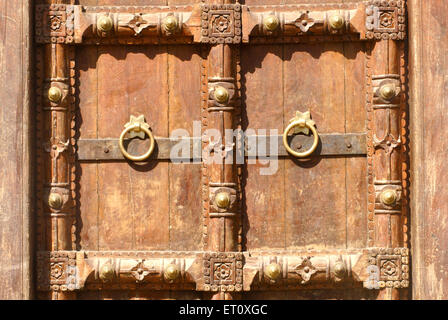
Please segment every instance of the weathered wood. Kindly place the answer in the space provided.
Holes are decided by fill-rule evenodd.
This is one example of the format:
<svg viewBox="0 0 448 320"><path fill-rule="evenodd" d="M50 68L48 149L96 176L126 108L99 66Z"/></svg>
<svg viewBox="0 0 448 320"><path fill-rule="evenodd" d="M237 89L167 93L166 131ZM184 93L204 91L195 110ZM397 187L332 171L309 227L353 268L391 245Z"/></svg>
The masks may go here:
<svg viewBox="0 0 448 320"><path fill-rule="evenodd" d="M304 0L305 5L291 5L279 0L248 0L244 5L218 0L182 7L185 1L153 1L150 8L145 0L81 0L73 7L53 6L51 30L48 34L45 12L38 12L37 42L44 42L50 61L43 70L38 62L39 93L37 102L45 117L38 117L38 165L46 169L37 176L45 183L65 183L73 200L76 222L71 229L58 222L66 216L46 207L47 194L39 189L38 221L46 221L49 211L56 222L46 228L39 223L39 250L48 251L39 253L39 290L52 290L52 298L94 297L99 299L140 297L135 291L143 286L147 289L141 298L169 298L168 289L185 298L178 290L192 290L208 292L196 296L207 299L234 299L248 297L244 291L262 290L265 298L277 291L305 288L320 289L342 286L352 289L362 286L379 291L375 298L399 298L397 289L409 287L409 273L406 229L406 150L405 70L402 40L405 35L403 1L346 3L342 0L329 4L316 0ZM158 144L152 158L140 163L125 161L117 147L117 139L130 117L145 116ZM295 159L285 151L281 135L298 111L312 113L305 125L316 129L320 137L317 149L308 159ZM46 103L47 82L41 80L51 75L51 84L66 81L68 67L72 94L76 93L76 118L69 123L63 106ZM201 161L180 164L167 160L178 136L187 136L196 143L188 147ZM268 154L254 162L247 144L248 158L236 163L238 138L252 140L255 134L267 148ZM173 7L183 23L181 33L167 35L160 22ZM273 9L279 17L282 35L266 32L261 18ZM108 10L115 26L111 34L96 31L96 20ZM296 135L289 138L292 149L301 151L310 147L312 136ZM347 23L338 31L328 29L330 16L342 12ZM149 142L135 139L126 146L131 154L141 154ZM396 192L397 198L388 204L383 201L385 189ZM270 129L274 129L275 150L269 151L272 141L265 143ZM243 129L248 136L231 136L227 129ZM62 144L69 136L72 148L68 153ZM396 93L396 97L381 98L380 91ZM272 158L273 172L268 172L264 161ZM91 295L78 292L86 289L103 292ZM350 297L366 297L356 289ZM385 84L394 85L393 89L382 90ZM58 268L65 268L70 272L59 274ZM189 9L197 12L188 18ZM372 251L365 247L382 246ZM370 251L358 257L356 252ZM71 26L74 13L73 36Z"/></svg>
<svg viewBox="0 0 448 320"><path fill-rule="evenodd" d="M448 97L446 86L447 82L446 71L448 67L446 56L446 52L448 48L447 18L448 2L432 0L423 1L409 0L409 13L410 39L409 43L410 85L410 115L411 193L411 236L413 257L412 261L413 299L448 299L448 280L446 273L448 253L447 246L448 240L447 235L448 226L447 206L448 190L442 186L447 185L447 174L446 155L448 131L444 128L448 117L446 112Z"/></svg>
<svg viewBox="0 0 448 320"><path fill-rule="evenodd" d="M16 1L0 0L0 7L0 74L0 100L2 104L0 111L0 121L1 125L0 134L0 165L2 169L0 175L0 299L29 299L33 297L33 252L33 232L32 205L34 200L33 195L33 175L31 170L34 156L32 135L33 121L32 103L31 61L32 45L31 28L30 24L32 1L26 0Z"/></svg>

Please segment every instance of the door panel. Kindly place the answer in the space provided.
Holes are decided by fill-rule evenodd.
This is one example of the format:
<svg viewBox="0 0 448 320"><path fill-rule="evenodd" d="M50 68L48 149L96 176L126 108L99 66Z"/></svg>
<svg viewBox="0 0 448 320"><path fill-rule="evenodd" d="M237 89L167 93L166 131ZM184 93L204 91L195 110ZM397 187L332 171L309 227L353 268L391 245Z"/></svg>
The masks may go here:
<svg viewBox="0 0 448 320"><path fill-rule="evenodd" d="M174 164L164 161L157 163L133 164L110 162L100 163L80 162L78 175L80 179L80 220L83 225L80 231L80 250L199 250L201 246L201 223L196 211L201 204L201 177L199 164ZM201 59L197 48L192 46L161 47L157 46L141 47L102 46L88 48L91 52L78 51L79 81L79 139L104 139L118 136L131 115L145 114L155 136L169 136L168 132L181 128L193 136L193 121L200 121L200 73ZM147 148L147 144L140 142L141 149ZM96 92L96 100L88 95ZM89 52L98 58L94 61L87 60L93 60ZM193 236L185 235L193 231ZM196 107L187 107L193 103Z"/></svg>
<svg viewBox="0 0 448 320"><path fill-rule="evenodd" d="M272 248L340 248L363 247L367 245L366 232L366 156L342 158L318 158L311 162L292 161L288 159L280 159L277 173L267 176L260 175L260 168L263 164L247 165L245 193L247 216L246 235L248 250ZM284 124L289 122L297 109L312 111L320 133L348 133L365 132L366 124L365 95L365 45L361 43L329 43L309 45L246 46L242 50L242 80L245 90L243 94L246 127L255 130L268 128L283 131Z"/></svg>
<svg viewBox="0 0 448 320"><path fill-rule="evenodd" d="M90 1L40 1L36 8L36 45L37 271L37 289L41 298L66 299L389 299L406 298L409 281L409 255L407 239L407 155L406 62L404 58L405 2L392 0L287 2L253 0L242 3L214 1Z"/></svg>

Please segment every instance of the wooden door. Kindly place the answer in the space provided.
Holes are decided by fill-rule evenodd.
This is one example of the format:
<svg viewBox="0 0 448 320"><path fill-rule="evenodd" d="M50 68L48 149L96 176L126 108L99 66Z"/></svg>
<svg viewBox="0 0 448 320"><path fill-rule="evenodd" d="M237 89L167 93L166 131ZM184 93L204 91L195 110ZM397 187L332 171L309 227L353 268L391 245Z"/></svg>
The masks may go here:
<svg viewBox="0 0 448 320"><path fill-rule="evenodd" d="M405 39L405 0L342 1L295 0L290 4L280 0L214 1L81 0L39 1L35 9L36 74L37 240L37 289L42 299L307 299L393 299L406 298L410 279L407 228L407 125Z"/></svg>

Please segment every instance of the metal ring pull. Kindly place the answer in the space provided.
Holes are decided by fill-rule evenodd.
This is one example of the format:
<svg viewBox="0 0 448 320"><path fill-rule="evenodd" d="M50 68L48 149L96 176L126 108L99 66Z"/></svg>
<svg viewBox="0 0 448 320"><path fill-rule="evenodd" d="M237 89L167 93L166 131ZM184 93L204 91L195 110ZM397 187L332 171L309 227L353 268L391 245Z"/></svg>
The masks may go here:
<svg viewBox="0 0 448 320"><path fill-rule="evenodd" d="M295 117L290 120L290 123L285 130L283 134L283 143L286 150L292 155L298 158L302 158L306 157L310 155L317 149L319 138L317 131L315 127L315 122L311 119L309 111L302 113L297 111ZM314 137L313 146L312 144L311 148L304 152L298 152L293 150L289 145L287 140L288 134L293 128L296 134L301 132L308 135L310 130Z"/></svg>
<svg viewBox="0 0 448 320"><path fill-rule="evenodd" d="M148 124L146 123L143 115L137 117L131 116L129 122L125 124L125 128L122 132L119 139L119 146L121 151L125 158L134 161L143 161L149 158L154 150L155 144L155 140L153 135L150 129ZM146 153L140 156L134 156L128 153L124 147L124 138L127 133L130 133L130 138L139 137L144 139L145 134L149 136L150 142L150 146Z"/></svg>

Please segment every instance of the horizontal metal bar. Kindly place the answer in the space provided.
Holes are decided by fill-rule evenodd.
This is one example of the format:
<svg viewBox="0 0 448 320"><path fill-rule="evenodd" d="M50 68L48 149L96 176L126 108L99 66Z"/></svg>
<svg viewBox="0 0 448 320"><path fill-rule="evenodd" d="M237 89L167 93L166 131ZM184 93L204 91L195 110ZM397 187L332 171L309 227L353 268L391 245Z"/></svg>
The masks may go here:
<svg viewBox="0 0 448 320"><path fill-rule="evenodd" d="M108 160L126 160L119 148L118 139L81 139L77 141L78 151L78 160L83 161ZM170 157L170 153L175 145L182 143L181 139L176 139L155 137L156 145L153 153L149 158L163 160L172 159L181 160L181 157ZM182 142L189 146L189 154L192 155L195 151L196 156L186 158L191 160L191 158L200 160L201 154L201 143L200 138L183 138ZM124 144L130 154L144 153L144 146L141 146L140 143L130 143L130 140L125 140Z"/></svg>
<svg viewBox="0 0 448 320"><path fill-rule="evenodd" d="M350 133L348 134L323 134L319 135L319 144L313 156L343 156L358 155L362 156L366 154L366 133ZM156 147L150 159L169 160L184 160L191 159L200 161L202 152L201 141L199 137L176 139L155 137ZM237 144L237 151L240 156L244 151L244 156L250 158L259 157L257 158L270 157L284 157L289 155L283 145L282 139L282 135L266 136L259 135L257 136L245 136L244 145ZM121 160L125 160L118 146L118 139L81 139L77 141L78 151L78 160L82 161ZM311 147L313 140L312 136L299 135L289 136L289 142L292 149L301 152L306 150ZM130 140L125 140L125 144L129 153L134 154L140 154L145 152L144 142L138 143L130 143ZM189 151L189 155L185 157L181 157L178 153L182 146Z"/></svg>

